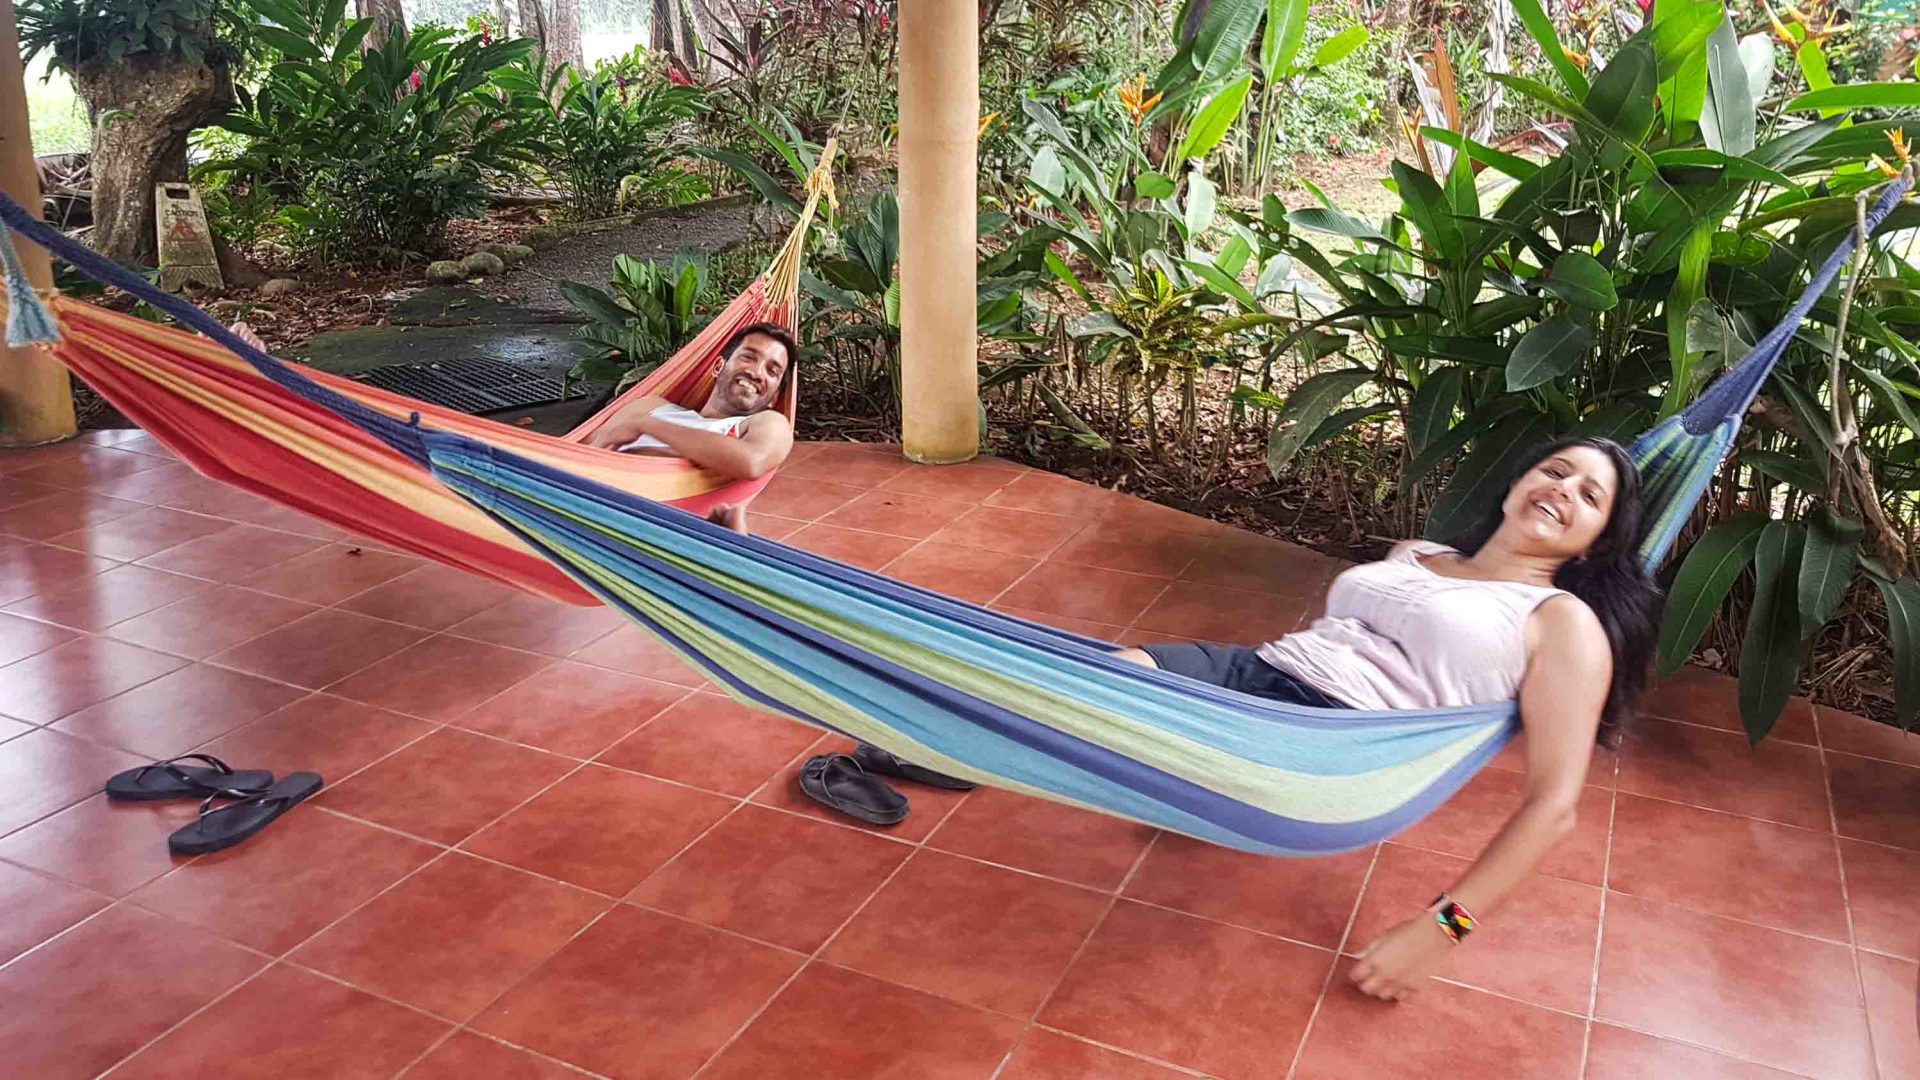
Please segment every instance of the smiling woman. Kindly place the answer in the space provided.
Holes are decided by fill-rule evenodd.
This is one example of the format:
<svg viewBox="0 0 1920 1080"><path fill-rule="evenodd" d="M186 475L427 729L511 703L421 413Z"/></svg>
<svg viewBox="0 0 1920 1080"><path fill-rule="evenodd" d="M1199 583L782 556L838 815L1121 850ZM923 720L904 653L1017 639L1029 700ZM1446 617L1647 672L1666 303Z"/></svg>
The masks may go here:
<svg viewBox="0 0 1920 1080"><path fill-rule="evenodd" d="M1527 796L1482 856L1425 912L1388 931L1371 945L1352 977L1368 993L1391 999L1409 994L1477 924L1471 911L1492 908L1570 830L1596 741L1613 746L1645 683L1653 646L1656 590L1638 556L1643 520L1640 474L1624 450L1608 439L1577 438L1544 445L1530 455L1495 512L1452 545L1406 542L1381 561L1348 569L1333 580L1322 617L1303 630L1255 648L1209 644L1154 645L1122 653L1125 658L1243 692L1326 709L1422 710L1518 699L1527 742Z"/></svg>

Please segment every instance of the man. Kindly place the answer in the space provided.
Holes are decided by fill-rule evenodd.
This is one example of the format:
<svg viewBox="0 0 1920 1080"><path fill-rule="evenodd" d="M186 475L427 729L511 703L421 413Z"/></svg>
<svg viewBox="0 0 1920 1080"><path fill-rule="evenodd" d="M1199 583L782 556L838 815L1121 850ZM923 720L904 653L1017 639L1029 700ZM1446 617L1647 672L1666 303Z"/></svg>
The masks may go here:
<svg viewBox="0 0 1920 1080"><path fill-rule="evenodd" d="M663 454L686 458L703 468L738 480L757 477L778 466L790 452L794 436L789 420L771 407L789 374L796 350L790 336L777 327L764 323L747 326L731 337L721 352L725 358L712 392L699 411L676 406L654 395L637 399L588 437L588 444L630 452ZM844 813L875 824L893 824L906 817L909 801L873 774L963 791L973 785L902 761L875 747L860 745L852 755L824 755L807 762L799 781L806 794ZM711 520L746 534L744 506L721 506L714 511Z"/></svg>
<svg viewBox="0 0 1920 1080"><path fill-rule="evenodd" d="M697 410L675 405L658 396L641 397L622 409L587 437L588 445L625 451L685 458L705 470L736 480L757 478L778 467L791 452L794 431L788 419L772 407L790 374L797 348L788 332L770 323L757 323L738 330L721 349L723 360L713 388L704 404ZM744 504L716 507L710 519L746 534Z"/></svg>

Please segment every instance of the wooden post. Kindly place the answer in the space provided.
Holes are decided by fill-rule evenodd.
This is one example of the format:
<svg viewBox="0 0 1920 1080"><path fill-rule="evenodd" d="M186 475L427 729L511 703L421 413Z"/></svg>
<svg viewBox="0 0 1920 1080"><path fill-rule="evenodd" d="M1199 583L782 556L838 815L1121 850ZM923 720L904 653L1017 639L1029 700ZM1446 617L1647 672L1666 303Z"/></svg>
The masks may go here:
<svg viewBox="0 0 1920 1080"><path fill-rule="evenodd" d="M46 351L36 348L9 349L0 341L0 446L25 447L57 441L75 435L76 421L68 371ZM25 72L18 39L13 0L0 0L0 189L37 217L41 211L41 195L31 144L24 85ZM52 288L50 257L37 246L20 242L16 248L36 289Z"/></svg>
<svg viewBox="0 0 1920 1080"><path fill-rule="evenodd" d="M978 8L976 0L903 0L899 3L901 276L903 452L914 461L948 464L968 460L979 452L976 287L976 182L979 105L978 68Z"/></svg>

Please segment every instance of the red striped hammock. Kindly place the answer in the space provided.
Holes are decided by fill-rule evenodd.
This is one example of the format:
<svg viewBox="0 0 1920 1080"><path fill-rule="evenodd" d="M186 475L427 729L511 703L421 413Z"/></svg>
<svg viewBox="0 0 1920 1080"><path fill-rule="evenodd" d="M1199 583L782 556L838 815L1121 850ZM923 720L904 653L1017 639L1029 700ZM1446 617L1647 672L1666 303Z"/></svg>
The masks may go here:
<svg viewBox="0 0 1920 1080"><path fill-rule="evenodd" d="M426 470L340 417L270 381L226 348L205 338L57 295L48 302L62 329L53 354L98 393L197 471L388 546L478 574L538 595L588 607L601 602L501 526L433 479ZM307 376L358 402L402 420L416 413L434 429L460 433L565 472L703 515L718 505L748 502L772 477L735 481L704 471L683 459L626 453L587 446L583 441L624 405L644 395L656 395L697 409L711 392L723 345L737 329L760 321L795 329L799 272L810 222L821 196L833 197L825 174L834 149L830 143L816 170L799 220L767 270L725 308L696 338L634 387L563 437L548 436L435 406L324 372L306 370ZM774 405L791 420L797 408L797 372Z"/></svg>

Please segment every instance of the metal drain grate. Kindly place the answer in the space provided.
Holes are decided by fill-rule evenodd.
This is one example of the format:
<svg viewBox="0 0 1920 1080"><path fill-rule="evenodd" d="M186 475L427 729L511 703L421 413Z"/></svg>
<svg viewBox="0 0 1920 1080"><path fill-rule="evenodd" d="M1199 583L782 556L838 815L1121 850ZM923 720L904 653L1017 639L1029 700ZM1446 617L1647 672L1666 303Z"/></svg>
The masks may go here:
<svg viewBox="0 0 1920 1080"><path fill-rule="evenodd" d="M473 358L379 368L354 376L355 380L428 403L468 413L483 413L530 406L581 397L588 391L582 384L566 384L561 378L543 375L511 363L485 358Z"/></svg>

